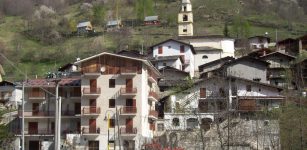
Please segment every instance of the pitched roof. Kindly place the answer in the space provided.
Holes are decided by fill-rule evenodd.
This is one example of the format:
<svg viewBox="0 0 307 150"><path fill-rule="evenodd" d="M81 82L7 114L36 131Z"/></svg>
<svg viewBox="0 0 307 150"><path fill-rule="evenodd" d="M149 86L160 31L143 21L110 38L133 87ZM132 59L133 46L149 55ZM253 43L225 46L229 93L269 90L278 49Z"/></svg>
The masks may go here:
<svg viewBox="0 0 307 150"><path fill-rule="evenodd" d="M163 72L165 70L171 70L177 72L183 73L187 75L189 75L189 73L175 68L174 67L166 66L158 70L161 72Z"/></svg>
<svg viewBox="0 0 307 150"><path fill-rule="evenodd" d="M207 46L203 46L201 47L195 47L194 49L197 51L224 51L221 49Z"/></svg>
<svg viewBox="0 0 307 150"><path fill-rule="evenodd" d="M142 54L141 55L140 51L134 50L122 50L118 52L117 53L117 54L130 57L142 58L146 56Z"/></svg>
<svg viewBox="0 0 307 150"><path fill-rule="evenodd" d="M146 16L144 20L145 21L155 21L159 20L158 17L159 16Z"/></svg>
<svg viewBox="0 0 307 150"><path fill-rule="evenodd" d="M183 64L183 57L182 59L181 55L175 55L171 56L163 56L153 57L149 60L153 62L160 61L175 60L180 59L180 60Z"/></svg>
<svg viewBox="0 0 307 150"><path fill-rule="evenodd" d="M107 26L112 26L119 25L121 22L121 20L111 20L113 21L108 21L107 24Z"/></svg>
<svg viewBox="0 0 307 150"><path fill-rule="evenodd" d="M274 51L268 48L261 48L263 49L256 50L249 53L248 56L254 57L258 57L262 55L263 55L264 51L267 55L268 54L272 52Z"/></svg>
<svg viewBox="0 0 307 150"><path fill-rule="evenodd" d="M238 58L234 60L224 63L223 67L233 65L231 64L235 64L241 61L248 60L255 61L253 62L258 63L268 66L270 63L267 62L262 60L258 59L248 56L244 56L239 58Z"/></svg>
<svg viewBox="0 0 307 150"><path fill-rule="evenodd" d="M56 86L54 81L52 80L54 79L30 79L25 82L25 87L54 87ZM77 78L62 78L59 83L60 86L67 86L80 87L81 85L81 78L79 77L75 77Z"/></svg>
<svg viewBox="0 0 307 150"><path fill-rule="evenodd" d="M72 66L74 65L72 63L68 63L64 65L59 68L58 67L58 71L66 71L64 70L68 69Z"/></svg>
<svg viewBox="0 0 307 150"><path fill-rule="evenodd" d="M169 39L167 40L166 40L156 44L149 47L150 49L149 53L151 53L153 49L153 47L160 45L164 43L166 43L170 41L173 41L181 44L186 45L190 47L193 54L197 54L196 53L193 46L191 44L185 43L185 42L173 39Z"/></svg>
<svg viewBox="0 0 307 150"><path fill-rule="evenodd" d="M296 39L288 38L277 42L277 46L279 44L286 44L291 43L297 41Z"/></svg>
<svg viewBox="0 0 307 150"><path fill-rule="evenodd" d="M146 65L150 67L159 75L160 75L160 72L153 66L149 60L141 58L137 58L123 55L111 53L106 52L102 52L102 53L94 55L90 57L85 58L74 63L75 64L79 64L81 63L97 57L104 55L108 55L118 57L129 59L138 61L142 62Z"/></svg>
<svg viewBox="0 0 307 150"><path fill-rule="evenodd" d="M8 82L10 81L2 80L4 81L0 82L0 86L9 86L7 85L11 86L15 86L16 85L12 82Z"/></svg>
<svg viewBox="0 0 307 150"><path fill-rule="evenodd" d="M179 36L178 38L179 40L192 39L230 39L235 40L233 38L227 37L223 35L208 35L204 36Z"/></svg>
<svg viewBox="0 0 307 150"><path fill-rule="evenodd" d="M91 23L90 21L84 21L86 22L82 22L78 23L77 28L82 27L86 27L92 24Z"/></svg>
<svg viewBox="0 0 307 150"><path fill-rule="evenodd" d="M294 59L297 57L283 53L276 51L278 52L273 52L263 56L261 56L261 58L265 58L273 55L280 55L284 56Z"/></svg>
<svg viewBox="0 0 307 150"><path fill-rule="evenodd" d="M259 84L260 85L269 87L274 88L281 90L284 88L281 88L281 87L270 84L265 83L251 80L239 77L233 76L229 76L226 78L231 79L236 79L244 81L249 82L256 84Z"/></svg>
<svg viewBox="0 0 307 150"><path fill-rule="evenodd" d="M270 37L264 36L260 36L262 35L258 36L260 35L256 36L253 36L248 38L248 39L257 38L266 38L270 44L270 39L271 41Z"/></svg>
<svg viewBox="0 0 307 150"><path fill-rule="evenodd" d="M214 64L223 63L230 61L235 60L235 58L228 56L226 57L225 57L212 61L199 66L199 70L202 70L203 68Z"/></svg>

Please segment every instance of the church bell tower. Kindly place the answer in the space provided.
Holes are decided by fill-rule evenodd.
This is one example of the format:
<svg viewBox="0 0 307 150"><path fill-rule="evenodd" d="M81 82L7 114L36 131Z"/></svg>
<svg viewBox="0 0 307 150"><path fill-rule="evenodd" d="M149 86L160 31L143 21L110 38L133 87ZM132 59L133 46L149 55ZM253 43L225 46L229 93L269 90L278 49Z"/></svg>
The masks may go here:
<svg viewBox="0 0 307 150"><path fill-rule="evenodd" d="M178 36L193 36L193 20L192 5L190 1L191 0L182 0L181 8L179 13L178 16Z"/></svg>

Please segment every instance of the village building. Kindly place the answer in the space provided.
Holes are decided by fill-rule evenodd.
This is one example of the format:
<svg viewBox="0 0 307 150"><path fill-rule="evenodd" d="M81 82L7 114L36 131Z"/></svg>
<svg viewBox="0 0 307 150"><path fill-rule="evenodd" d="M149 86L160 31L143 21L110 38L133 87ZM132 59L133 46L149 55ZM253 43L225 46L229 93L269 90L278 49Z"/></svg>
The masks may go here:
<svg viewBox="0 0 307 150"><path fill-rule="evenodd" d="M56 88L55 82L51 79L30 79L24 82L25 86L24 122L25 146L25 150L40 150L54 149L55 117L55 94ZM80 118L81 112L81 82L80 78L63 78L59 83L59 94L62 98L61 125L61 134L66 136L62 136L62 141L61 145L66 146L70 146L65 144L67 141L66 137L80 134L81 126ZM18 138L17 139L21 138L21 124L18 129L13 131ZM19 109L18 114L20 119L22 119L22 111L23 110ZM81 144L85 141L78 141L81 143L73 143L77 145ZM16 146L19 147L20 143Z"/></svg>
<svg viewBox="0 0 307 150"><path fill-rule="evenodd" d="M182 70L189 73L191 77L194 77L195 60L194 56L196 53L193 46L184 42L173 39L170 39L151 46L149 51L148 53L149 57L154 63L157 68L160 69L163 67L168 66L173 67L177 69Z"/></svg>
<svg viewBox="0 0 307 150"><path fill-rule="evenodd" d="M106 25L107 32L108 31L112 31L120 28L123 27L122 21L120 20L110 20L112 21L108 21Z"/></svg>
<svg viewBox="0 0 307 150"><path fill-rule="evenodd" d="M289 89L294 87L292 79L290 79L291 73L291 62L295 60L295 57L278 51L260 57L260 59L269 63L270 63L267 69L267 76L269 83L277 86Z"/></svg>
<svg viewBox="0 0 307 150"><path fill-rule="evenodd" d="M160 74L148 60L132 57L117 54L113 54L104 52L81 60L76 63L82 73L81 78L81 88L82 92L81 105L81 110L85 110L81 117L81 137L86 139L86 143L85 148L107 149L109 143L111 149L125 148L130 149L141 149L142 145L151 141L155 131L155 120L159 117L155 107L159 99L158 95L159 90L157 78Z"/></svg>
<svg viewBox="0 0 307 150"><path fill-rule="evenodd" d="M198 66L224 57L231 56L229 57L234 57L234 51L235 53L234 44L234 39L226 37L219 35L210 35L206 36L193 36L179 37L179 40L188 43L194 47L196 53L195 56L195 62L194 66L195 76L198 76L199 74Z"/></svg>
<svg viewBox="0 0 307 150"><path fill-rule="evenodd" d="M299 44L298 40L290 38L288 38L277 42L276 48L277 50L278 51L289 55L296 56L299 54Z"/></svg>
<svg viewBox="0 0 307 150"><path fill-rule="evenodd" d="M0 103L1 103L7 107L13 109L17 109L19 104L21 103L22 93L21 89L16 88L16 84L15 84L11 82L7 81L3 80L5 81L0 82Z"/></svg>
<svg viewBox="0 0 307 150"><path fill-rule="evenodd" d="M156 25L160 25L160 23L159 16L146 16L144 19L144 25L147 26Z"/></svg>
<svg viewBox="0 0 307 150"><path fill-rule="evenodd" d="M178 36L193 36L193 18L192 5L190 1L191 0L182 0L180 11L178 14Z"/></svg>
<svg viewBox="0 0 307 150"><path fill-rule="evenodd" d="M77 28L77 33L80 34L86 34L93 31L93 27L90 21L84 21L86 22L82 22L78 23Z"/></svg>
<svg viewBox="0 0 307 150"><path fill-rule="evenodd" d="M271 39L269 37L265 36L252 36L254 37L250 37L246 39L236 39L235 42L235 49L238 50L243 49L247 49L252 51L260 49L269 48L271 41Z"/></svg>

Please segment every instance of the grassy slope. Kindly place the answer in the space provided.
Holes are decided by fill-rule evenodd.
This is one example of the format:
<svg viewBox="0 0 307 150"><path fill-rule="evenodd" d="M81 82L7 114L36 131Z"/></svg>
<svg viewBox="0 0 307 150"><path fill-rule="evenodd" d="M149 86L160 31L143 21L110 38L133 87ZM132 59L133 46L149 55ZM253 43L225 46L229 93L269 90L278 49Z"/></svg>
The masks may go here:
<svg viewBox="0 0 307 150"><path fill-rule="evenodd" d="M52 45L45 45L29 39L22 35L21 33L24 29L25 21L18 17L8 16L4 18L4 23L0 24L0 38L11 51L15 51L17 58L10 58L24 71L31 77L37 75L42 76L46 72L54 70L62 64L74 61L78 57L86 57L102 51L100 50L95 50L94 43L102 43L105 50L117 50L117 41L114 36L121 37L115 33L108 33L102 36L88 38L86 37L75 37L63 40L62 42ZM206 19L202 15L218 12L220 11L228 15L234 11L235 4L219 5L214 4L210 10L204 5L202 0L193 0L194 18L195 35L214 34L223 34L224 21L221 19ZM137 43L134 45L144 45L145 47L168 38L176 36L177 32L177 26L175 25L168 27L146 27L142 26L133 28L129 28L131 35L128 37L129 43ZM176 23L178 9L180 5L180 2L167 3L162 1L158 1L157 6L155 10L160 17L165 20L170 15ZM254 20L271 24L286 24L287 22L279 18L275 14L267 15L256 15L244 16L249 20ZM295 30L289 33L285 28L278 29L279 40L286 37L294 37L299 36L294 32L299 32L306 31L306 26L301 23L297 23L293 25ZM270 36L275 40L275 28L260 26L251 26L251 35L261 35L268 31ZM133 7L121 3L120 10L120 15L122 19L133 19L135 15L133 11ZM76 4L67 9L64 15L69 18L73 18L79 14L79 4ZM12 78L21 77L11 67L5 64L5 69ZM47 60L41 63L34 60L39 58L38 57L43 57ZM108 10L114 9L114 5L111 4L106 6ZM96 30L102 30L102 27L96 26ZM20 60L19 57L28 58L27 60ZM140 50L142 46L137 46L136 49ZM48 60L52 55L53 59L52 60Z"/></svg>

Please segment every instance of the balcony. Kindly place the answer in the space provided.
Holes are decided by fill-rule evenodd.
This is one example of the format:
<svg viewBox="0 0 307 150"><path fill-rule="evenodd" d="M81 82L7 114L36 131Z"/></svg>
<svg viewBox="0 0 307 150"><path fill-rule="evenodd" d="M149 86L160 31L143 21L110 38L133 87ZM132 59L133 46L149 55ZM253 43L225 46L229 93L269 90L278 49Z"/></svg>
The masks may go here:
<svg viewBox="0 0 307 150"><path fill-rule="evenodd" d="M121 127L120 130L120 134L121 136L130 137L136 136L137 132L137 128L129 127Z"/></svg>
<svg viewBox="0 0 307 150"><path fill-rule="evenodd" d="M137 111L137 108L132 106L125 106L121 108L120 111L120 115L127 116L131 116L132 114L132 116L136 115Z"/></svg>
<svg viewBox="0 0 307 150"><path fill-rule="evenodd" d="M156 92L150 91L148 97L149 100L153 101L158 102L159 98L158 94Z"/></svg>
<svg viewBox="0 0 307 150"><path fill-rule="evenodd" d="M150 110L149 113L148 118L155 120L159 119L158 118L158 112L154 110Z"/></svg>
<svg viewBox="0 0 307 150"><path fill-rule="evenodd" d="M149 72L148 75L148 80L152 83L157 83L157 75L151 72Z"/></svg>
<svg viewBox="0 0 307 150"><path fill-rule="evenodd" d="M94 127L82 127L82 129L81 133L84 135L96 135L96 136L100 134L100 128Z"/></svg>
<svg viewBox="0 0 307 150"><path fill-rule="evenodd" d="M83 96L92 96L97 97L101 94L101 90L98 86L98 88L91 88L87 87L89 88L83 88Z"/></svg>
<svg viewBox="0 0 307 150"><path fill-rule="evenodd" d="M137 88L121 88L120 91L120 95L125 96L135 96L137 93Z"/></svg>
<svg viewBox="0 0 307 150"><path fill-rule="evenodd" d="M76 112L76 111L65 110L61 112L61 116L64 117L72 117L77 115Z"/></svg>
<svg viewBox="0 0 307 150"><path fill-rule="evenodd" d="M24 117L27 118L48 118L55 117L55 111L24 111ZM22 111L19 111L18 114L21 118L22 116Z"/></svg>
<svg viewBox="0 0 307 150"><path fill-rule="evenodd" d="M53 136L55 132L54 130L48 129L31 129L25 128L24 132L27 137L27 135L30 136L36 136L34 135L39 136ZM15 134L21 134L21 130L17 130L16 132L15 130Z"/></svg>
<svg viewBox="0 0 307 150"><path fill-rule="evenodd" d="M83 76L86 77L97 77L101 75L100 67L101 69L100 65L96 64L98 65L87 67L83 67L81 70Z"/></svg>
<svg viewBox="0 0 307 150"><path fill-rule="evenodd" d="M82 110L82 115L87 116L98 116L101 112L101 111L100 107L93 107L89 106L87 107L83 107Z"/></svg>
<svg viewBox="0 0 307 150"><path fill-rule="evenodd" d="M29 100L44 100L45 98L45 93L43 92L29 92L28 97Z"/></svg>
<svg viewBox="0 0 307 150"><path fill-rule="evenodd" d="M239 111L246 112L257 111L261 111L262 108L259 106L239 106L238 112Z"/></svg>
<svg viewBox="0 0 307 150"><path fill-rule="evenodd" d="M283 74L270 74L269 77L271 79L281 78L285 78L285 75Z"/></svg>
<svg viewBox="0 0 307 150"><path fill-rule="evenodd" d="M120 74L123 75L136 75L137 73L137 69L138 71L137 67L121 67L120 70Z"/></svg>
<svg viewBox="0 0 307 150"><path fill-rule="evenodd" d="M212 100L215 99L226 99L227 95L224 91L215 92L209 91L208 92L202 93L200 93L200 99L209 99L207 100L212 99Z"/></svg>

